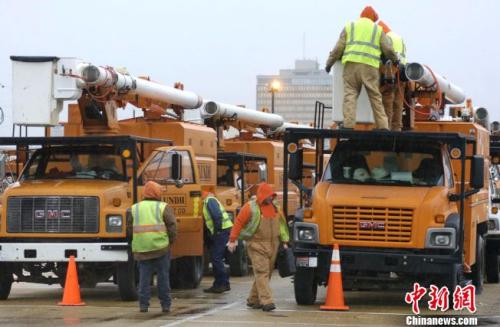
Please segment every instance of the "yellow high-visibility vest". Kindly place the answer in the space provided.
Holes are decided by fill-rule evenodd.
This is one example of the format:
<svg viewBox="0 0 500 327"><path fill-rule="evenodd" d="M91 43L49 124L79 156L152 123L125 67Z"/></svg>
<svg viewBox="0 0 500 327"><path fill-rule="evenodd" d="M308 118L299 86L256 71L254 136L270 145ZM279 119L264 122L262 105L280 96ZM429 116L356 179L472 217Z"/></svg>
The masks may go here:
<svg viewBox="0 0 500 327"><path fill-rule="evenodd" d="M372 66L379 69L381 56L380 41L382 33L382 28L367 18L360 18L355 22L351 22L345 26L346 38L346 45L342 59L342 63L351 62L361 63Z"/></svg>
<svg viewBox="0 0 500 327"><path fill-rule="evenodd" d="M132 252L139 253L155 251L168 247L169 241L167 230L163 218L163 213L167 205L165 202L148 200L145 200L133 205L131 209L133 220L133 229Z"/></svg>
<svg viewBox="0 0 500 327"><path fill-rule="evenodd" d="M393 48L397 55L399 53L400 61L403 65L407 63L406 54L406 50L404 42L401 36L391 31L387 34L392 43Z"/></svg>

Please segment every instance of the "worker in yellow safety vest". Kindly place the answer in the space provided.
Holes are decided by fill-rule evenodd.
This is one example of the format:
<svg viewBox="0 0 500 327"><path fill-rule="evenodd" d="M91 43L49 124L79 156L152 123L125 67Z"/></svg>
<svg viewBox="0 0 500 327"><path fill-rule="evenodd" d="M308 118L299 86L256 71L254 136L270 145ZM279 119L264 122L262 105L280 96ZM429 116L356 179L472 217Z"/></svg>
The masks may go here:
<svg viewBox="0 0 500 327"><path fill-rule="evenodd" d="M138 287L140 312L147 312L151 295L151 279L155 270L157 275L158 293L162 308L162 312L167 313L170 311L171 302L169 277L170 261L170 247L174 243L176 236L176 220L172 209L167 206L167 203L161 201L161 186L153 181L149 181L145 184L143 195L144 199L131 207L130 212L132 216L133 224L132 251L139 268L139 289Z"/></svg>
<svg viewBox="0 0 500 327"><path fill-rule="evenodd" d="M252 199L245 204L242 208L236 219L230 235L230 240L228 244L228 248L230 252L234 251L236 247L238 238L247 240L247 248L248 254L251 260L254 274L254 282L247 300L247 306L256 309L261 309L264 311L271 311L276 308L269 282L274 268L280 242L287 248L289 237L288 226L284 216L276 199L276 194L268 183L261 183L257 190L256 199Z"/></svg>
<svg viewBox="0 0 500 327"><path fill-rule="evenodd" d="M329 73L333 65L336 61L341 60L344 67L343 77L344 81L344 89L343 112L344 119L343 128L350 129L354 128L356 121L356 112L357 100L363 85L367 92L374 116L376 129L388 130L388 122L382 102L382 98L379 88L379 68L382 53L393 62L397 62L397 57L393 50L388 38L379 26L374 23L378 20L378 15L372 7L368 6L363 10L359 19L353 22L348 23L342 31L338 40L334 48L330 53L325 69Z"/></svg>
<svg viewBox="0 0 500 327"><path fill-rule="evenodd" d="M229 276L225 268L224 261L226 245L228 241L231 228L233 224L230 217L223 206L213 193L205 191L202 193L203 203L203 215L207 233L205 233L207 239L206 243L210 251L211 261L213 269L214 279L213 285L209 288L205 289L204 292L211 293L222 293L230 290Z"/></svg>
<svg viewBox="0 0 500 327"><path fill-rule="evenodd" d="M382 100L388 120L389 128L393 131L401 131L403 126L402 121L402 116L404 99L404 95L407 84L403 75L404 73L403 68L407 61L406 56L406 47L402 37L392 31L386 23L380 20L377 24L381 27L388 37L399 60L399 66L383 57L382 59L383 63L381 67L381 86Z"/></svg>

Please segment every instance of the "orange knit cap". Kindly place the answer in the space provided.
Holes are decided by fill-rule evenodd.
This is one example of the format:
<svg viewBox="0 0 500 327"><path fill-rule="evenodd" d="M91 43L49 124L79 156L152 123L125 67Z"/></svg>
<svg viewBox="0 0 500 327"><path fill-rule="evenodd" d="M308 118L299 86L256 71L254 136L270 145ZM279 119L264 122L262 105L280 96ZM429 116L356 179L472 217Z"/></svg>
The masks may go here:
<svg viewBox="0 0 500 327"><path fill-rule="evenodd" d="M378 20L378 15L376 11L370 6L366 6L361 13L360 17L367 18L375 22Z"/></svg>
<svg viewBox="0 0 500 327"><path fill-rule="evenodd" d="M144 190L144 195L143 193L144 198L148 199L152 199L161 200L161 186L157 183L152 181L148 181L145 185Z"/></svg>
<svg viewBox="0 0 500 327"><path fill-rule="evenodd" d="M204 199L211 193L208 191L204 191L206 190L202 191L202 199Z"/></svg>
<svg viewBox="0 0 500 327"><path fill-rule="evenodd" d="M381 19L378 23L378 25L383 29L384 33L388 34L391 30L389 26L384 22Z"/></svg>

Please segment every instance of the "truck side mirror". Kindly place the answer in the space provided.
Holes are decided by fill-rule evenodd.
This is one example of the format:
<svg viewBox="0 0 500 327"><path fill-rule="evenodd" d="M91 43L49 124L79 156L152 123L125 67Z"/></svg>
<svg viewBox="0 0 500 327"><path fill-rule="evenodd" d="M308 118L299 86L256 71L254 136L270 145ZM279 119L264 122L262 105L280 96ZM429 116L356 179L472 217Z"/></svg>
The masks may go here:
<svg viewBox="0 0 500 327"><path fill-rule="evenodd" d="M178 153L173 153L172 156L171 176L171 177L174 181L178 181L182 179L182 155Z"/></svg>
<svg viewBox="0 0 500 327"><path fill-rule="evenodd" d="M471 159L470 182L470 186L474 189L480 189L484 187L484 156L474 155Z"/></svg>
<svg viewBox="0 0 500 327"><path fill-rule="evenodd" d="M302 177L303 155L303 150L301 149L297 149L294 153L290 153L289 160L289 170L288 175L289 179L294 180L300 180Z"/></svg>

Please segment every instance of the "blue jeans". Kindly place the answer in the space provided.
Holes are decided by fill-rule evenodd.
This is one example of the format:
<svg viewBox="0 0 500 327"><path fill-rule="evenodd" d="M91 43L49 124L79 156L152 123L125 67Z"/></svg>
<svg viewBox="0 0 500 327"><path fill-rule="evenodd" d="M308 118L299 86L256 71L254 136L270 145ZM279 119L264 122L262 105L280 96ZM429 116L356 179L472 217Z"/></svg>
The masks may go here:
<svg viewBox="0 0 500 327"><path fill-rule="evenodd" d="M229 239L230 231L230 227L216 234L211 236L211 243L210 252L214 275L215 279L213 285L215 287L224 287L229 286L229 277L225 268L224 261L226 245Z"/></svg>
<svg viewBox="0 0 500 327"><path fill-rule="evenodd" d="M169 275L170 265L170 251L168 253L160 257L154 259L138 261L139 272L140 276L139 281L139 302L140 308L145 308L149 307L149 302L151 295L151 281L154 270L157 274L158 296L160 300L162 308L170 308L171 303Z"/></svg>

